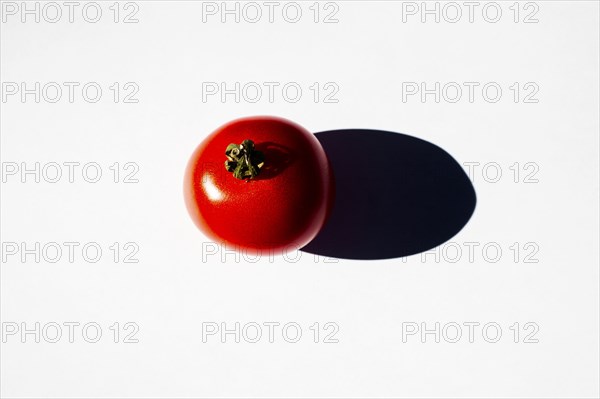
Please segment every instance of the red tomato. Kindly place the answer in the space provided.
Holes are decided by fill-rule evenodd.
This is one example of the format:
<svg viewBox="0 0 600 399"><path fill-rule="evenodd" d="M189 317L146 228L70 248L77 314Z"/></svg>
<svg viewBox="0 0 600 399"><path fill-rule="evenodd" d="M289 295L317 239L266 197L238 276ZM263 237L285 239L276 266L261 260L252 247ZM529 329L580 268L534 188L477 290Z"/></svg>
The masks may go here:
<svg viewBox="0 0 600 399"><path fill-rule="evenodd" d="M334 188L332 172L325 153L316 137L300 126L290 121L274 117L248 117L229 122L208 136L194 151L187 167L184 188L187 208L195 224L212 240L226 244L230 247L256 254L267 250L278 253L300 249L315 237L323 225L330 211L333 201Z"/></svg>

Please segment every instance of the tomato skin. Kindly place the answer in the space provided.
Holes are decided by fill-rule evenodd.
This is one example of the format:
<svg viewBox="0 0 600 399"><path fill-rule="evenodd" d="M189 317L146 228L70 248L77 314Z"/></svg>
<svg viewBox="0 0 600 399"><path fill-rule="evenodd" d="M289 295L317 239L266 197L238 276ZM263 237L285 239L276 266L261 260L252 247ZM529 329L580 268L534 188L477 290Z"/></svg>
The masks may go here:
<svg viewBox="0 0 600 399"><path fill-rule="evenodd" d="M187 208L194 222L206 236L231 248L255 254L268 250L273 253L288 252L302 248L316 236L324 224L333 204L334 185L332 172L324 150L314 135L293 122L277 117L261 116L237 119L224 125L211 134L196 148L188 164L185 176L184 191ZM225 150L230 143L241 144L245 139L253 140L256 149L264 154L265 163L258 176L249 180L236 179L225 167Z"/></svg>

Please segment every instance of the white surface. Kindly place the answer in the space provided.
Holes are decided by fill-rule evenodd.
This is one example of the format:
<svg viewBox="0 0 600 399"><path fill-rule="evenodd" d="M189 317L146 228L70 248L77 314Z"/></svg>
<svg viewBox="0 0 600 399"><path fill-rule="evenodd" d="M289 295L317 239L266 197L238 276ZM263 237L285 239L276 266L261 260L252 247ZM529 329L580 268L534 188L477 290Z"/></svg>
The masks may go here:
<svg viewBox="0 0 600 399"><path fill-rule="evenodd" d="M599 397L598 384L598 107L599 6L597 2L537 2L539 24L514 23L510 2L501 2L502 19L496 24L486 22L476 8L473 21L420 23L418 15L403 23L401 2L338 2L337 24L312 23L311 2L301 3L303 19L294 25L275 14L275 23L221 23L213 16L203 23L201 3L138 1L137 24L112 23L111 3L102 3L103 17L97 24L87 23L76 10L74 23L25 22L9 15L1 27L1 81L6 82L99 82L104 96L95 104L85 102L77 91L74 102L22 102L15 95L1 104L1 162L98 162L104 177L94 185L76 176L75 183L22 182L12 175L1 187L1 242L98 242L104 250L101 261L87 264L79 254L73 264L64 258L55 264L9 257L1 265L1 315L4 328L13 323L98 322L104 333L98 344L86 343L78 329L72 344L65 335L57 344L9 335L1 347L1 393L3 397L374 397ZM453 248L437 263L432 256L369 262L341 260L331 264L302 252L296 264L280 258L250 263L229 253L224 263L218 254L202 259L204 238L190 221L182 201L182 174L190 153L206 134L230 119L259 113L288 117L312 131L347 128L385 129L413 135L440 145L460 162L499 163L503 178L494 185L476 174L477 210L465 228L450 241L462 245L464 255L452 264ZM272 102L202 101L202 82L299 82L305 93L296 104L277 98ZM402 82L499 82L504 96L495 104L476 97L474 102L402 101ZM298 344L287 343L279 333L272 344L264 337L256 344L210 337L202 343L202 322L250 323L298 322L304 331ZM401 338L404 323L495 322L502 326L503 336L496 344L485 342L479 328L472 344L464 335L459 343L435 342L431 336ZM114 82L137 82L137 104L113 103L108 87ZM338 103L313 103L309 87L314 82L336 82ZM138 263L114 263L109 246L114 242L139 244ZM138 163L137 184L111 183L110 164ZM134 321L139 327L136 344L114 343L109 325ZM515 82L536 82L538 103L514 103L509 87ZM532 322L539 326L538 343L514 343L510 326L516 323ZM338 324L337 343L313 343L310 327L314 322ZM514 183L510 164L536 162L538 184ZM487 262L480 250L488 242L497 242L503 251L498 263ZM523 263L526 242L536 243L538 263ZM471 263L464 242L480 243ZM522 246L518 263L509 248L515 241Z"/></svg>

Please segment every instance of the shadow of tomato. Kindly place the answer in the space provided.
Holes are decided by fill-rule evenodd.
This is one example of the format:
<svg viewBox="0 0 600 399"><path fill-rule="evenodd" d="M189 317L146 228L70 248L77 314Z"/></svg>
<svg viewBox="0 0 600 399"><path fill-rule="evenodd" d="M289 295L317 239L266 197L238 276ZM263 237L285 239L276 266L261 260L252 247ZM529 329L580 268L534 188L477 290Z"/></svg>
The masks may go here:
<svg viewBox="0 0 600 399"><path fill-rule="evenodd" d="M305 252L338 258L372 260L405 257L423 252L442 244L458 233L469 220L475 209L476 197L474 187L461 166L454 158L441 148L424 140L395 132L361 129L347 129L315 133L331 163L335 177L336 197L331 216L323 228L313 241L303 248Z"/></svg>

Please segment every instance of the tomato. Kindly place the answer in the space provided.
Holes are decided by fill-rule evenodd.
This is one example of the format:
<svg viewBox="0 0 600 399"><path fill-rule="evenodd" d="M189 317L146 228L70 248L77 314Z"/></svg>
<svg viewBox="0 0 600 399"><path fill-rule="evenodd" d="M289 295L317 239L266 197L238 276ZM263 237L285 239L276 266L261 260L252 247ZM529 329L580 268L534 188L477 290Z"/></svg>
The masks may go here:
<svg viewBox="0 0 600 399"><path fill-rule="evenodd" d="M237 119L224 125L211 134L196 148L188 164L185 176L184 189L187 208L194 222L207 237L230 247L255 254L267 250L278 253L300 249L315 237L324 224L333 204L334 186L332 171L325 153L316 137L297 124L281 118L263 116Z"/></svg>

